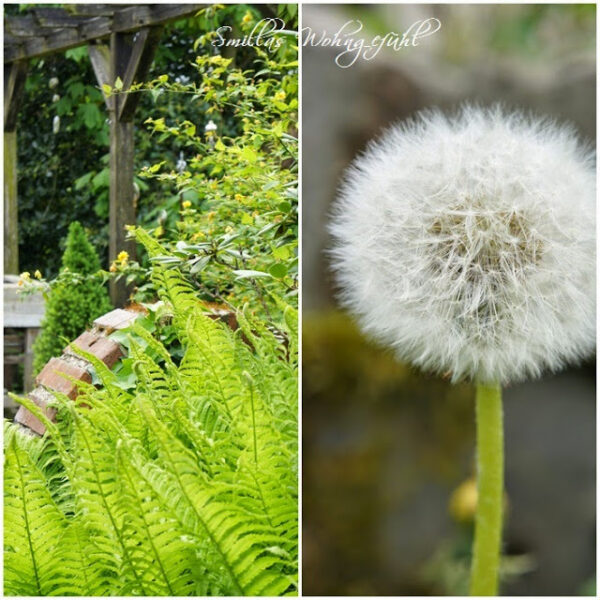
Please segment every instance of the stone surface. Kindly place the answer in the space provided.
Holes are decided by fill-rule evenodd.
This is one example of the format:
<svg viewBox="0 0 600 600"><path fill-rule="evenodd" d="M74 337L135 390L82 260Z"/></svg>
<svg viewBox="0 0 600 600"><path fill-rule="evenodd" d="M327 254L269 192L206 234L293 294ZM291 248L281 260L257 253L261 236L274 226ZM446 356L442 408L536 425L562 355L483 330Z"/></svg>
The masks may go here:
<svg viewBox="0 0 600 600"><path fill-rule="evenodd" d="M77 386L75 382L69 380L65 375L84 382L91 383L91 375L85 370L75 366L57 358L52 358L44 367L36 379L36 383L66 395L71 399L75 399L77 395Z"/></svg>
<svg viewBox="0 0 600 600"><path fill-rule="evenodd" d="M73 352L78 348L84 351L92 354L97 358L101 360L110 368L124 355L119 344L111 340L96 333L86 331L70 344L65 350Z"/></svg>
<svg viewBox="0 0 600 600"><path fill-rule="evenodd" d="M107 334L119 329L123 329L131 325L138 317L141 314L123 309L116 309L98 318L94 321L94 325L99 329L106 332Z"/></svg>

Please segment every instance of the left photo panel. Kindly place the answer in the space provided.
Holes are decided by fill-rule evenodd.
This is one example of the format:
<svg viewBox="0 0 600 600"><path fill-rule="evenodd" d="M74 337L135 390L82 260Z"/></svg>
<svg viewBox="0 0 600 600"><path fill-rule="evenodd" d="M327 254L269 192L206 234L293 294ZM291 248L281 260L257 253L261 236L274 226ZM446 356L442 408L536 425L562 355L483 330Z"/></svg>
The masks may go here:
<svg viewBox="0 0 600 600"><path fill-rule="evenodd" d="M4 4L4 596L297 596L298 592L298 5L82 4Z"/></svg>

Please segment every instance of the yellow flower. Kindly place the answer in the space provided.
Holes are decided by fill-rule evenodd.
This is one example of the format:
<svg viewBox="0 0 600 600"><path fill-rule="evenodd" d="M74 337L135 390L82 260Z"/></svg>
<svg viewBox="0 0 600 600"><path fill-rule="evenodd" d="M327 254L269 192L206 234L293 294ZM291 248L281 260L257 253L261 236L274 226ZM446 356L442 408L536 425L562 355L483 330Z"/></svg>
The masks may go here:
<svg viewBox="0 0 600 600"><path fill-rule="evenodd" d="M19 279L17 283L18 286L23 286L24 283L22 279Z"/></svg>
<svg viewBox="0 0 600 600"><path fill-rule="evenodd" d="M476 511L477 503L477 486L474 478L469 478L460 484L453 492L450 498L449 505L449 512L454 519L459 522L468 522L473 520Z"/></svg>
<svg viewBox="0 0 600 600"><path fill-rule="evenodd" d="M188 200L184 201L183 200L182 205L183 209L188 209L190 208L192 204L191 201L186 201Z"/></svg>
<svg viewBox="0 0 600 600"><path fill-rule="evenodd" d="M29 281L30 279L30 273L28 272L24 272L20 274L20 278L25 281Z"/></svg>
<svg viewBox="0 0 600 600"><path fill-rule="evenodd" d="M282 90L281 90L274 95L274 99L277 101L282 102L286 99L286 93Z"/></svg>
<svg viewBox="0 0 600 600"><path fill-rule="evenodd" d="M244 198L244 196L238 193L237 192L234 196L234 199L237 201L242 201Z"/></svg>
<svg viewBox="0 0 600 600"><path fill-rule="evenodd" d="M121 265L125 265L127 262L129 258L129 254L125 251L121 251L117 256L117 260L120 261Z"/></svg>
<svg viewBox="0 0 600 600"><path fill-rule="evenodd" d="M242 19L242 21L245 25L246 24L250 23L253 19L252 15L250 11L247 11Z"/></svg>
<svg viewBox="0 0 600 600"><path fill-rule="evenodd" d="M41 279L42 277L42 272L41 274L40 270L36 270L34 273L35 278L37 279Z"/></svg>

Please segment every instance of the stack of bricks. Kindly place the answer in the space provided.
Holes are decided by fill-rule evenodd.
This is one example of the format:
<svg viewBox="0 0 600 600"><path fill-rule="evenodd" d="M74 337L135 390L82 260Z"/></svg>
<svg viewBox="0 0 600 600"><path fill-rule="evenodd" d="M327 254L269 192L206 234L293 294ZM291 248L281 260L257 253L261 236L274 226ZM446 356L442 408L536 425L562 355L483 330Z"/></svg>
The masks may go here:
<svg viewBox="0 0 600 600"><path fill-rule="evenodd" d="M78 393L77 381L91 383L90 363L78 355L68 345L60 358L51 358L36 378L36 387L27 395L44 413L53 423L56 418L56 410L48 405L53 398L53 392L61 392L74 401ZM81 334L71 345L93 355L104 363L108 368L112 368L124 354L120 345L107 337L114 331L130 326L141 313L130 310L116 309L95 320L92 329ZM34 433L41 436L45 433L46 429L42 422L27 409L21 405L16 415L14 421Z"/></svg>

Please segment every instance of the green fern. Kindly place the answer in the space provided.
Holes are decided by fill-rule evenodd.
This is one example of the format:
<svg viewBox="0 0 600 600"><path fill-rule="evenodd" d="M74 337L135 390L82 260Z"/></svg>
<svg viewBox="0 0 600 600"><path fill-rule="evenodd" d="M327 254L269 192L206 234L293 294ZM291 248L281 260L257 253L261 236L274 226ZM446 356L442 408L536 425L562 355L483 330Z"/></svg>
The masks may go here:
<svg viewBox="0 0 600 600"><path fill-rule="evenodd" d="M246 311L238 315L241 329L234 333L225 325L210 318L179 272L156 265L153 269L154 282L171 315L184 355L177 364L160 341L137 324L130 329L130 354L138 381L134 390L123 390L116 376L91 355L80 352L91 363L103 386L83 385L76 403L57 393L58 422L49 426L44 439L36 439L9 423L5 430L5 593L12 595L118 595L122 596L291 595L297 594L298 534L297 337L292 309L281 306L278 328L285 337L284 341ZM151 256L162 251L155 241L140 234ZM43 413L26 398L20 401L41 418Z"/></svg>

